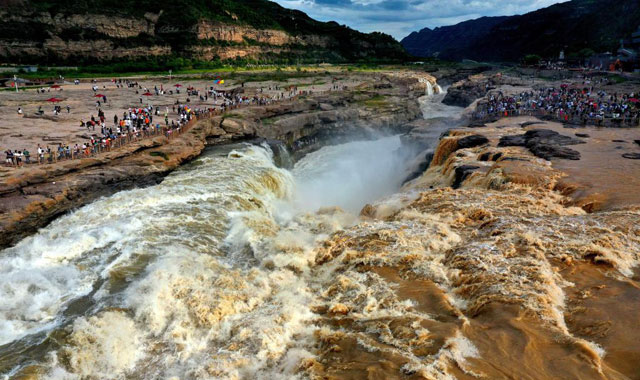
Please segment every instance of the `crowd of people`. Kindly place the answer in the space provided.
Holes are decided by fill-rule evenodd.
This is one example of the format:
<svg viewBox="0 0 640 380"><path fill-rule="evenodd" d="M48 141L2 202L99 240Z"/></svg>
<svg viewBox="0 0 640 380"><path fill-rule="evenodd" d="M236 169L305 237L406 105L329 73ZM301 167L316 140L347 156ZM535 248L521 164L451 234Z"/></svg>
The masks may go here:
<svg viewBox="0 0 640 380"><path fill-rule="evenodd" d="M283 88L276 86L261 88L253 95L245 95L243 91L215 89L212 85L201 91L189 85L184 92L186 99L184 103L177 100L172 106L156 107L150 104L127 109L120 117L117 113L113 117L113 123L109 123L102 108L108 101L106 95L99 94L100 88L94 80L91 89L98 100L96 101L97 117L93 114L86 120L80 120L80 127L87 130L88 140L80 144L59 144L53 147L37 145L36 157L32 158L28 149L5 151L7 166L21 166L32 163L49 163L61 160L83 158L116 148L145 137L163 135L170 138L184 131L193 119L220 114L239 107L254 105L264 106L274 102L312 93L308 90L300 91L296 85ZM161 96L166 95L181 94L181 85L176 85L175 89L166 89L161 85L152 89L144 87L136 81L125 79L115 79L111 82L118 88L135 89L136 94ZM59 115L62 111L62 106L54 105L53 110L54 115ZM200 106L189 107L193 98L200 101ZM45 114L41 106L36 114ZM18 107L18 113L22 116L24 111ZM70 107L66 106L66 112L70 114ZM144 104L144 99L140 97L140 104ZM339 89L336 84L332 89ZM107 89L103 84L102 89Z"/></svg>
<svg viewBox="0 0 640 380"><path fill-rule="evenodd" d="M589 82L585 82L580 86L563 84L559 87L546 87L511 95L505 94L501 91L490 91L486 96L485 101L479 103L474 116L477 119L525 115L540 116L550 116L560 121L568 123L590 124L602 126L617 125L636 126L640 125L640 93L636 92L626 93L609 92L602 90L596 90L594 86L584 87Z"/></svg>

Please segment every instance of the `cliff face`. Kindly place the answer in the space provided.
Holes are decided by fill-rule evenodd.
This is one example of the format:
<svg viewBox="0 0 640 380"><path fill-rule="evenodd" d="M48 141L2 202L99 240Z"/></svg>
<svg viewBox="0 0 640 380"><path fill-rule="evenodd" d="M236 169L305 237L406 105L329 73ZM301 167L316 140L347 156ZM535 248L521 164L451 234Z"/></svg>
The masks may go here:
<svg viewBox="0 0 640 380"><path fill-rule="evenodd" d="M336 24L315 21L302 12L291 11L265 0L250 0L236 3L214 0L142 1L130 4L126 1L117 4L105 0L89 3L60 1L53 4L40 0L22 2L0 2L0 61L16 63L75 64L115 61L123 59L141 60L162 57L178 57L211 60L215 59L226 60L245 58L264 61L273 60L296 60L338 62L363 59L400 60L407 56L400 44L389 36L378 33L364 34Z"/></svg>
<svg viewBox="0 0 640 380"><path fill-rule="evenodd" d="M640 3L636 0L572 0L522 15L506 17L486 17L432 30L427 28L405 37L401 42L410 54L418 56L437 56L441 58L454 60L469 59L488 61L518 61L528 54L537 54L543 57L557 57L562 49L569 55L578 53L583 49L591 49L597 52L611 51L617 49L620 39L629 38L640 22Z"/></svg>

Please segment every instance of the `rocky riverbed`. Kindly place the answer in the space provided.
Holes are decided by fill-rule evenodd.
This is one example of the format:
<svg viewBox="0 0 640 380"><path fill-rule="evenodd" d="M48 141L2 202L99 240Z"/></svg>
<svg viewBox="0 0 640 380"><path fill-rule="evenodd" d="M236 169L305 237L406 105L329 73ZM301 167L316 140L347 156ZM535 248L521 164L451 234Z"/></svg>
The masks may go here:
<svg viewBox="0 0 640 380"><path fill-rule="evenodd" d="M575 189L567 184L580 179L557 169L565 162L582 162L556 157L549 160L535 156L536 150L525 146L500 144L505 136L552 136L559 141L570 141L551 124L530 125L528 118L513 118L477 128L459 128L448 131L435 150L427 170L406 185L397 195L363 208L364 222L333 235L316 254L317 271L338 279L320 290L321 302L313 308L321 317L322 329L317 333L321 355L305 364L307 371L317 377L344 377L365 373L382 378L432 379L513 378L534 378L627 379L637 375L639 348L633 320L638 311L638 283L640 203L626 202L608 210L593 213L597 208L572 196ZM587 142L575 146L586 154L593 145ZM583 162L582 170L588 173L590 163ZM618 180L617 187L627 186Z"/></svg>
<svg viewBox="0 0 640 380"><path fill-rule="evenodd" d="M640 341L635 324L639 301L640 221L636 160L624 159L620 153L638 153L634 130L577 129L527 116L474 124L465 117L474 110L442 106L443 94L421 98L433 85L429 76L388 73L349 91L315 95L265 107L239 109L201 122L171 141L146 140L104 157L45 166L37 173L24 172L6 187L4 205L15 204L10 225L20 235L37 225L30 218L64 216L2 253L4 309L0 321L6 325L0 370L35 378L63 376L157 378L177 374L195 378L369 378L433 379L528 378L630 379L639 371ZM259 141L285 147L301 157L290 171L274 166L273 149L232 142ZM64 211L119 189L146 183L159 185L115 193L71 212ZM344 136L367 137L386 131L403 135L341 144ZM216 145L167 177L163 176L202 152L207 145Z"/></svg>
<svg viewBox="0 0 640 380"><path fill-rule="evenodd" d="M435 85L435 79L429 75L409 72L391 72L355 76L354 85L341 91L312 93L293 99L269 105L237 109L223 115L201 120L187 132L170 140L161 136L136 142L119 149L92 158L54 163L6 172L0 184L0 246L5 247L18 241L67 211L119 190L156 183L175 168L199 155L206 146L244 140L265 139L281 141L291 150L299 154L316 149L327 140L355 134L364 137L380 133L403 132L409 129L403 125L421 116L418 98L424 95L429 81Z"/></svg>

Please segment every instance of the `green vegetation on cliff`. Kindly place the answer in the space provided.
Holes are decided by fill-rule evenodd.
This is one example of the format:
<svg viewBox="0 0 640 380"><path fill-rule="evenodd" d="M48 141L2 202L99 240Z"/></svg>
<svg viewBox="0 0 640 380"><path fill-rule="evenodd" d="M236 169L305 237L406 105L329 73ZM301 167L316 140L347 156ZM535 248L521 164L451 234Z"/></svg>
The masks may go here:
<svg viewBox="0 0 640 380"><path fill-rule="evenodd" d="M287 9L268 0L93 0L7 0L0 3L0 61L8 63L26 63L82 65L122 62L144 62L143 66L163 65L167 62L179 58L200 61L235 61L253 63L381 62L397 62L408 58L401 45L390 36L382 33L362 33L333 22L319 22L299 11Z"/></svg>

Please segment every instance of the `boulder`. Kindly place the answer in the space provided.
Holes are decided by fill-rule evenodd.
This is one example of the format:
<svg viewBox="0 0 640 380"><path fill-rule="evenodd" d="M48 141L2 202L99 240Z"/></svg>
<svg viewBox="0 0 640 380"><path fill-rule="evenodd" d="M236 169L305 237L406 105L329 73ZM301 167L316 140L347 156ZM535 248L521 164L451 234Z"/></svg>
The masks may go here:
<svg viewBox="0 0 640 380"><path fill-rule="evenodd" d="M475 135L465 136L457 141L458 149L462 149L474 147L483 145L488 143L489 141L484 135Z"/></svg>
<svg viewBox="0 0 640 380"><path fill-rule="evenodd" d="M512 146L525 146L526 142L525 135L509 135L505 136L502 136L498 144L499 147Z"/></svg>
<svg viewBox="0 0 640 380"><path fill-rule="evenodd" d="M474 89L462 89L450 88L444 98L442 103L452 106L467 107L473 103L476 99L481 98L486 93L478 91Z"/></svg>
<svg viewBox="0 0 640 380"><path fill-rule="evenodd" d="M447 105L463 107L467 107L473 103L477 99L484 97L489 89L486 86L487 82L484 80L472 79L468 79L457 83L449 88L442 102Z"/></svg>
<svg viewBox="0 0 640 380"><path fill-rule="evenodd" d="M562 135L554 131L546 129L533 129L528 131L523 135L503 136L500 140L498 146L526 146L535 156L549 160L553 158L558 158L576 160L580 160L580 153L572 149L563 146L582 144L586 142L569 136Z"/></svg>
<svg viewBox="0 0 640 380"><path fill-rule="evenodd" d="M222 122L220 126L226 133L240 137L245 136L249 136L255 134L255 130L249 125L243 121L235 119L225 118Z"/></svg>
<svg viewBox="0 0 640 380"><path fill-rule="evenodd" d="M640 153L624 153L626 154L622 154L623 159L624 158L637 160L640 159Z"/></svg>
<svg viewBox="0 0 640 380"><path fill-rule="evenodd" d="M455 174L453 183L451 187L455 189L459 188L466 178L468 178L471 173L477 169L479 169L479 166L467 165L462 165L455 168Z"/></svg>
<svg viewBox="0 0 640 380"><path fill-rule="evenodd" d="M543 122L537 121L528 121L520 124L521 127L524 128L531 125L544 124Z"/></svg>
<svg viewBox="0 0 640 380"><path fill-rule="evenodd" d="M543 143L538 143L528 147L529 149L535 156L549 160L553 158L557 158L573 160L580 160L580 153L572 149L556 145Z"/></svg>
<svg viewBox="0 0 640 380"><path fill-rule="evenodd" d="M334 108L331 104L325 103L320 103L319 105L319 109L323 111L329 111L334 110Z"/></svg>

